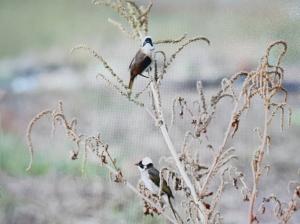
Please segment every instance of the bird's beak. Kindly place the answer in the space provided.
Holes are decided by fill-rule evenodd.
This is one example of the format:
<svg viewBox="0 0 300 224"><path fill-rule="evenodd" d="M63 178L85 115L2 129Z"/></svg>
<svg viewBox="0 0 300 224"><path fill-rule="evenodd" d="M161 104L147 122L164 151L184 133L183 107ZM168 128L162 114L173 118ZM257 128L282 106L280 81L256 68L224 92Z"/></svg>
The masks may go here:
<svg viewBox="0 0 300 224"><path fill-rule="evenodd" d="M134 164L135 166L139 166L139 162Z"/></svg>

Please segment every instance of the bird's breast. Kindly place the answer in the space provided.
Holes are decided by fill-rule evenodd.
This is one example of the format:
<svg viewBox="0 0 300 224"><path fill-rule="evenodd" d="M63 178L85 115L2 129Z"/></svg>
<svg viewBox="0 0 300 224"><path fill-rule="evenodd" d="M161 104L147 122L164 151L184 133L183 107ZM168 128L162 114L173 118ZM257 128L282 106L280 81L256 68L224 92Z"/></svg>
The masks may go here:
<svg viewBox="0 0 300 224"><path fill-rule="evenodd" d="M149 174L147 173L143 173L142 176L142 180L144 183L146 188L150 191L155 194L158 194L159 190L158 186L155 185L149 177Z"/></svg>

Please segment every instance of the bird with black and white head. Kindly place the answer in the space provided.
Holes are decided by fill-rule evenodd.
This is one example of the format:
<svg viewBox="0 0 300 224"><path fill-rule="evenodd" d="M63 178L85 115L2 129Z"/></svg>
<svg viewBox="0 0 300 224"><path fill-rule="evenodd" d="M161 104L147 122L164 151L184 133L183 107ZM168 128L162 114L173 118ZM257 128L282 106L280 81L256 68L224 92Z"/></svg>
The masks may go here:
<svg viewBox="0 0 300 224"><path fill-rule="evenodd" d="M143 181L146 188L152 193L158 195L159 191L160 183L160 175L159 171L155 168L152 161L150 157L146 157L134 165L138 166L138 168L140 172L141 176L141 180ZM171 202L171 198L175 199L174 198L173 194L170 188L165 180L163 180L162 191L163 197L165 201L169 203L171 209L176 219L177 220L181 220L178 214L175 210Z"/></svg>
<svg viewBox="0 0 300 224"><path fill-rule="evenodd" d="M140 75L145 77L142 73L148 69L149 69L153 60L154 44L153 46L152 38L149 36L145 36L142 41L142 45L132 60L129 66L130 74L130 79L128 87L130 89L132 89L133 83L136 76Z"/></svg>

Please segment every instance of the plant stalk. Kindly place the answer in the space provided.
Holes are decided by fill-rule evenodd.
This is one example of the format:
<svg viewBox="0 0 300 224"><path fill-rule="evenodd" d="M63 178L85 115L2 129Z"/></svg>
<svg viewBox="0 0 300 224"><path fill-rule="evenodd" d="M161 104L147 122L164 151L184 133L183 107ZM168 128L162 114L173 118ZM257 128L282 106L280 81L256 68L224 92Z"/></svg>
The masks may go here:
<svg viewBox="0 0 300 224"><path fill-rule="evenodd" d="M160 121L160 129L170 152L182 177L185 183L190 190L191 192L192 197L195 203L198 205L199 209L199 215L200 221L202 224L206 224L207 222L205 210L206 210L204 206L199 200L197 196L196 191L190 179L184 169L180 161L179 160L178 155L175 149L172 141L167 130L166 125L160 104L159 100L158 89L156 82L153 81L150 85L154 101L155 107L159 116Z"/></svg>

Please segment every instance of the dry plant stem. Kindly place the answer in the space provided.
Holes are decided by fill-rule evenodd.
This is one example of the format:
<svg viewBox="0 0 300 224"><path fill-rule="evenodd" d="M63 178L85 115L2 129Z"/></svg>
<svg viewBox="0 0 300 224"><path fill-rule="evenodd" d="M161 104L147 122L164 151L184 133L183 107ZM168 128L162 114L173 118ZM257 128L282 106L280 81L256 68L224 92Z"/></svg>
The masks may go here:
<svg viewBox="0 0 300 224"><path fill-rule="evenodd" d="M76 52L74 51L82 49L85 50L102 63L104 67L119 84L125 89L128 87L125 85L123 80L113 71L112 67L108 64L106 60L94 50L87 46L83 45L79 45L71 49L71 53Z"/></svg>
<svg viewBox="0 0 300 224"><path fill-rule="evenodd" d="M34 153L32 141L31 135L34 124L43 117L47 115L51 115L52 113L52 111L50 110L44 110L36 115L30 122L28 126L26 134L27 142L28 147L30 155L30 159L28 167L27 166L26 171L29 171L31 169L33 161L33 153Z"/></svg>
<svg viewBox="0 0 300 224"><path fill-rule="evenodd" d="M150 85L156 109L159 112L160 116L159 118L161 122L160 123L160 129L170 152L182 177L185 182L185 183L190 190L194 201L197 205L199 208L199 215L201 223L207 223L206 218L205 210L206 210L204 206L199 200L197 196L196 191L191 181L188 176L179 160L179 159L173 144L166 127L166 123L164 121L164 117L162 112L162 108L160 106L159 98L157 90L157 86L155 87L156 82L152 82Z"/></svg>
<svg viewBox="0 0 300 224"><path fill-rule="evenodd" d="M34 150L31 136L34 125L38 121L42 118L46 116L51 116L54 123L60 120L59 124L63 126L66 131L66 135L74 142L75 142L78 148L75 154L77 156L71 159L78 159L78 155L81 150L80 149L83 142L84 144L84 152L85 152L84 156L83 165L86 161L87 149L91 147L88 145L89 139L96 139L96 136L88 137L87 138L83 135L78 135L76 125L76 120L69 121L65 115L63 110L63 106L62 102L59 102L58 109L50 110L45 110L35 115L33 119L30 122L27 129L27 142L30 155L30 161L27 170L28 171L32 168L33 156ZM110 164L107 162L102 162L103 166L116 176L118 178L116 182L121 183L125 185L144 200L148 203L154 208L163 216L172 223L177 223L176 221L166 214L159 206L139 192L136 188L123 177L121 170L117 167L116 162L112 157L108 151L108 145L100 141L95 145L100 144L100 146L104 148L104 151L96 153L96 155L100 161L102 160L101 156L105 153L105 157L106 156L110 162ZM100 136L98 133L98 139ZM55 125L52 127L55 128Z"/></svg>
<svg viewBox="0 0 300 224"><path fill-rule="evenodd" d="M241 91L240 95L238 99L235 103L235 105L233 111L231 115L230 121L229 121L227 129L224 136L223 141L219 148L219 150L215 157L212 165L211 166L210 170L203 183L200 191L200 195L203 195L211 178L211 177L214 172L215 167L216 167L221 154L225 148L227 142L231 132L232 127L232 123L236 114L238 111L239 106L239 102L241 99L243 95L243 91ZM245 87L243 85L243 87L242 89ZM245 83L244 84L245 86Z"/></svg>
<svg viewBox="0 0 300 224"><path fill-rule="evenodd" d="M172 43L170 44L175 44L179 43L187 37L187 34L186 33L177 39L173 40L174 39L159 40L154 42L154 44L158 45L159 44L168 44Z"/></svg>
<svg viewBox="0 0 300 224"><path fill-rule="evenodd" d="M110 18L108 18L108 22L117 27L122 32L127 36L130 38L135 38L131 35L133 34L131 34L124 28L122 24L117 22L114 20Z"/></svg>
<svg viewBox="0 0 300 224"><path fill-rule="evenodd" d="M268 116L269 112L268 108L268 104L269 103L265 102L264 109L264 132L262 138L262 142L259 148L259 153L257 161L255 160L252 161L252 165L253 183L252 192L250 198L250 202L248 214L248 222L249 224L253 223L256 219L255 213L254 212L254 208L258 189L258 185L261 174L261 165L263 160L264 152L265 148L267 144L268 134Z"/></svg>

